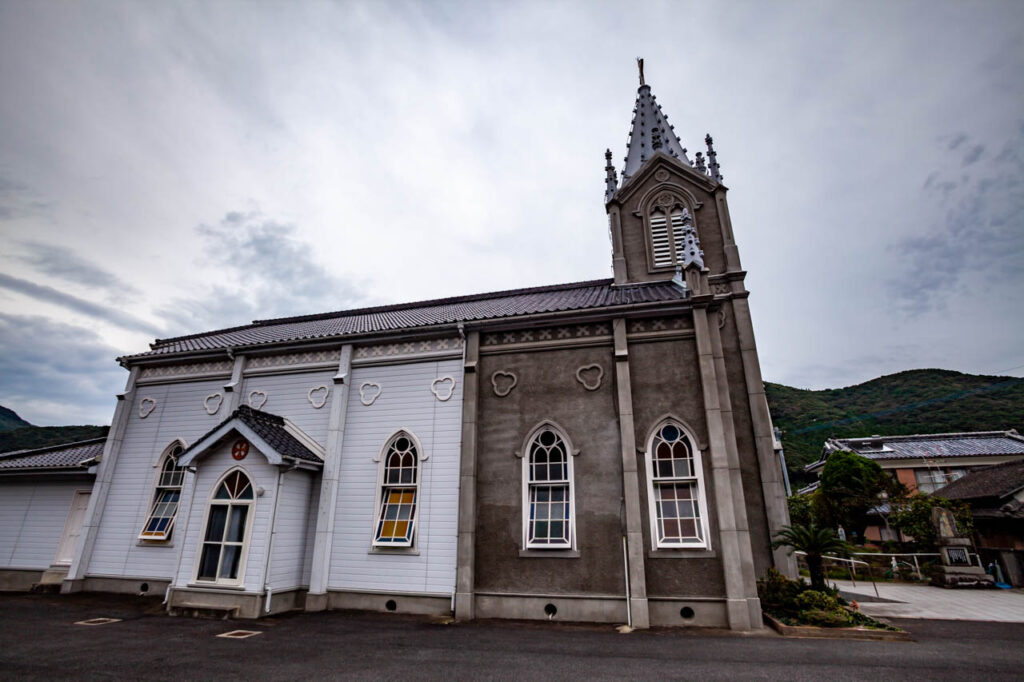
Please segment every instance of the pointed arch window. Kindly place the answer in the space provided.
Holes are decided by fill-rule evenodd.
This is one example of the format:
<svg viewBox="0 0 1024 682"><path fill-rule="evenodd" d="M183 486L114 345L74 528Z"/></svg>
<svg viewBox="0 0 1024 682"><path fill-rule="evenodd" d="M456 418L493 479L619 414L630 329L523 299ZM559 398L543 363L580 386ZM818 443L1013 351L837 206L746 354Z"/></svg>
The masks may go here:
<svg viewBox="0 0 1024 682"><path fill-rule="evenodd" d="M406 431L399 431L386 443L381 461L380 492L373 545L377 547L412 547L414 539L417 515L421 455L416 438Z"/></svg>
<svg viewBox="0 0 1024 682"><path fill-rule="evenodd" d="M155 487L150 511L139 537L140 540L151 541L165 541L170 539L176 517L184 480L185 468L177 465L177 458L185 449L179 440L169 446L162 457L162 462Z"/></svg>
<svg viewBox="0 0 1024 682"><path fill-rule="evenodd" d="M197 571L197 581L224 583L238 583L243 575L251 512L255 497L251 480L242 470L236 469L227 474L214 489L214 493L210 502Z"/></svg>
<svg viewBox="0 0 1024 682"><path fill-rule="evenodd" d="M539 425L528 438L523 455L523 541L526 549L572 549L575 541L574 505L572 449L568 438L561 429L551 423Z"/></svg>
<svg viewBox="0 0 1024 682"><path fill-rule="evenodd" d="M646 462L652 545L657 548L709 548L707 510L700 453L681 424L673 420L665 420L656 427L648 440Z"/></svg>
<svg viewBox="0 0 1024 682"><path fill-rule="evenodd" d="M692 217L687 207L678 203L666 205L658 205L650 212L649 221L652 259L654 267L668 267L682 262L681 254L687 243L687 232L693 225ZM669 197L670 203L674 199Z"/></svg>

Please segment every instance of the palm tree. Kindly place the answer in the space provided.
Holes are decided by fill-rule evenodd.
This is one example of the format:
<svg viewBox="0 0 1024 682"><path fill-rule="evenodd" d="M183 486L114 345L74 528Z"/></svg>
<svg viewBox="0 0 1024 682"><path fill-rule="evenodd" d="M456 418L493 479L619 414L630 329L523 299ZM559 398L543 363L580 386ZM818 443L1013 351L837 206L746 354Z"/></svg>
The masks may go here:
<svg viewBox="0 0 1024 682"><path fill-rule="evenodd" d="M785 547L790 548L789 555L796 551L801 551L805 553L811 580L811 587L815 590L824 590L826 586L823 565L823 555L830 553L846 553L847 545L832 528L818 526L813 521L807 524L793 524L785 526L773 538L772 548Z"/></svg>

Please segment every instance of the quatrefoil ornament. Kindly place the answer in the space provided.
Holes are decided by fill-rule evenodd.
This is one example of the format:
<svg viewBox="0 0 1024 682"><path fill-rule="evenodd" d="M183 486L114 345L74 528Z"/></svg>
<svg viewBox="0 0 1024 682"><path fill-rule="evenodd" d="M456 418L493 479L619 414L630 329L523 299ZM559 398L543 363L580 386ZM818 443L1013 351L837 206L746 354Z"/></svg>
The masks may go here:
<svg viewBox="0 0 1024 682"><path fill-rule="evenodd" d="M326 404L329 393L329 387L325 385L319 385L310 389L307 395L307 398L311 405L316 409L320 409Z"/></svg>
<svg viewBox="0 0 1024 682"><path fill-rule="evenodd" d="M203 404L205 411L210 415L216 414L219 410L223 402L223 393L217 392L209 395L204 399Z"/></svg>
<svg viewBox="0 0 1024 682"><path fill-rule="evenodd" d="M518 382L517 376L513 372L502 370L494 372L491 376L491 381L494 393L499 397L505 397L514 389Z"/></svg>
<svg viewBox="0 0 1024 682"><path fill-rule="evenodd" d="M586 390L591 391L597 390L600 386L603 378L604 370L599 364L591 364L577 368L575 375L577 380Z"/></svg>
<svg viewBox="0 0 1024 682"><path fill-rule="evenodd" d="M453 396L456 383L454 378L450 376L446 376L435 379L431 384L430 390L439 401L447 401Z"/></svg>
<svg viewBox="0 0 1024 682"><path fill-rule="evenodd" d="M157 401L150 397L145 397L140 400L138 409L139 417L143 419L147 418L155 409L157 405Z"/></svg>
<svg viewBox="0 0 1024 682"><path fill-rule="evenodd" d="M374 382L365 382L359 387L360 401L365 406L370 406L379 398L382 393L382 388L381 384Z"/></svg>

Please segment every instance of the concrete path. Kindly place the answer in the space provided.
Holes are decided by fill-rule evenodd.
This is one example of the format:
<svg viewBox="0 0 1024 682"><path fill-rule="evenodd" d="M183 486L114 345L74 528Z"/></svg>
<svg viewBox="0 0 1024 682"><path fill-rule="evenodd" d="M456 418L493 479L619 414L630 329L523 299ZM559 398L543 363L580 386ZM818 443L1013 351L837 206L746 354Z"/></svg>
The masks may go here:
<svg viewBox="0 0 1024 682"><path fill-rule="evenodd" d="M1009 622L1024 623L1024 591L995 589L990 590L948 589L923 585L881 583L876 583L879 597L893 603L860 601L861 610L867 615L891 618L909 618ZM851 581L830 581L845 593L875 598L875 590L870 582L857 581L855 588Z"/></svg>

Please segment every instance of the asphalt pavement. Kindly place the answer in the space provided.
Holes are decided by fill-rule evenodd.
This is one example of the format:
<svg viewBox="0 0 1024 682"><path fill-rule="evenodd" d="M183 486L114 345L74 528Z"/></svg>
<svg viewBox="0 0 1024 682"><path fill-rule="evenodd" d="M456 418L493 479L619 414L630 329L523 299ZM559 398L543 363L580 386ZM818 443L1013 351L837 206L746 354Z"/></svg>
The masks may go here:
<svg viewBox="0 0 1024 682"><path fill-rule="evenodd" d="M255 621L206 620L165 616L158 600L106 595L46 595L0 594L0 679L283 679L540 679L707 679L838 680L871 679L1019 679L1024 666L1024 624L925 620L894 621L915 635L915 642L882 642L783 638L769 631L744 635L708 629L657 629L620 634L611 626L499 621L451 624L444 620L399 615L337 611L311 614L296 613ZM260 633L241 640L216 636L238 628ZM100 625L75 624L95 617L121 620Z"/></svg>

